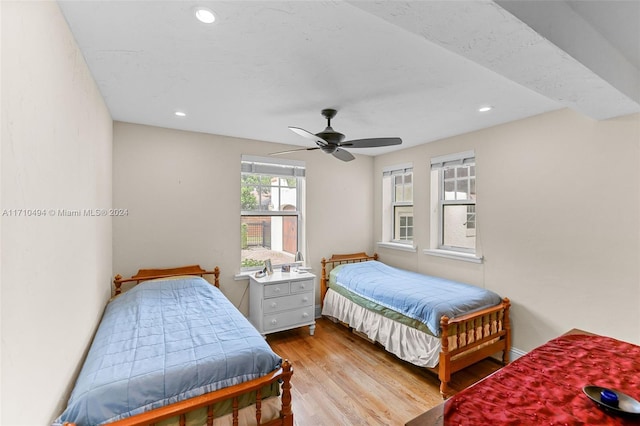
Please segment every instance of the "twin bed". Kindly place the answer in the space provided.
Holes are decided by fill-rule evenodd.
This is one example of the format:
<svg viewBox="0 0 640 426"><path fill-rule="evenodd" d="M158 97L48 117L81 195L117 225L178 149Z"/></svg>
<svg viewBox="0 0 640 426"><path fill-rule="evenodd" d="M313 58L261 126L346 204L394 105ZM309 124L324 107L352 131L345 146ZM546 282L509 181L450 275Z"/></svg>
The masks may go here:
<svg viewBox="0 0 640 426"><path fill-rule="evenodd" d="M109 302L66 408L54 424L83 426L108 423L119 425L239 425L293 426L290 381L293 371L290 363L274 353L261 335L219 290L219 268L207 272L197 265L172 269L146 269L126 280L117 275L114 282L116 297ZM136 286L121 295L121 285L127 282L135 282ZM215 286L202 278L209 273L215 277Z"/></svg>
<svg viewBox="0 0 640 426"><path fill-rule="evenodd" d="M116 297L109 302L66 408L53 425L94 425L107 423L121 425L246 425L293 426L290 381L293 371L290 363L274 353L261 335L219 290L219 268L208 272L197 265L170 269L143 269L127 280L117 275L114 284ZM509 301L481 288L392 268L363 253L323 258L321 284L322 314L341 322L383 344L388 351L409 362L436 371L441 381L440 391L444 398L449 395L448 383L453 373L502 350L503 362L507 364L510 346ZM203 275L214 275L215 286L203 279ZM122 283L136 284L123 294Z"/></svg>
<svg viewBox="0 0 640 426"><path fill-rule="evenodd" d="M386 350L415 365L428 368L437 373L441 383L440 391L444 399L451 394L448 384L453 373L501 351L503 364L508 364L510 347L509 300L482 288L394 268L377 261L377 255L369 256L365 253L350 254L335 254L329 259L322 259L321 291L322 314L342 323L384 346Z"/></svg>

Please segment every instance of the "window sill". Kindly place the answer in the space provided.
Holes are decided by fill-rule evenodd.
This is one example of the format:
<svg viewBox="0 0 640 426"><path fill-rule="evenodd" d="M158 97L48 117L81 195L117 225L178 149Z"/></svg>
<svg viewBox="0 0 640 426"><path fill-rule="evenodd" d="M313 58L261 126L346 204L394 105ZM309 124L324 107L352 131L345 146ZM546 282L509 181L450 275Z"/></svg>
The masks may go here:
<svg viewBox="0 0 640 426"><path fill-rule="evenodd" d="M256 273L258 271L256 270L252 271L244 271L234 275L234 280L237 281L245 280L249 279L249 276Z"/></svg>
<svg viewBox="0 0 640 426"><path fill-rule="evenodd" d="M377 245L379 247L392 249L397 250L412 252L416 252L417 251L417 247L412 245L406 244L397 243L389 242L378 242Z"/></svg>
<svg viewBox="0 0 640 426"><path fill-rule="evenodd" d="M469 253L455 252L446 250L434 249L423 249L423 254L452 259L475 263L483 263L483 256L477 256L474 254Z"/></svg>

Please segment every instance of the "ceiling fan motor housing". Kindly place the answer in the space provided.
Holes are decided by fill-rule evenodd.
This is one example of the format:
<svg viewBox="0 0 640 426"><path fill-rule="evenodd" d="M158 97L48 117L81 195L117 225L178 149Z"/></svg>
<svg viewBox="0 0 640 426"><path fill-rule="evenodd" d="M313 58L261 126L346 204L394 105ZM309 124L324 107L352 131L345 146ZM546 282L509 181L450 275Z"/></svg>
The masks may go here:
<svg viewBox="0 0 640 426"><path fill-rule="evenodd" d="M329 125L325 130L316 134L319 137L327 142L331 145L337 145L341 143L345 139L345 135L341 133L334 131Z"/></svg>
<svg viewBox="0 0 640 426"><path fill-rule="evenodd" d="M324 109L320 112L327 120L327 126L324 131L323 131L315 135L326 141L330 145L321 147L322 151L327 153L331 153L335 152L339 144L345 139L345 135L341 133L334 131L331 126L331 119L334 118L337 113L336 109Z"/></svg>

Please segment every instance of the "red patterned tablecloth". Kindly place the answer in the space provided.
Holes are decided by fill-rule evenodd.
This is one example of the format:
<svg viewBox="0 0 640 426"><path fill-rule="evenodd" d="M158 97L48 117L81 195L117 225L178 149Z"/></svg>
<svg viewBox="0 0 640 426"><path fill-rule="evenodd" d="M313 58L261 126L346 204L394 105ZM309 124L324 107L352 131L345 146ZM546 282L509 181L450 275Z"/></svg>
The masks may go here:
<svg viewBox="0 0 640 426"><path fill-rule="evenodd" d="M594 385L618 390L640 401L640 346L602 336L584 335L566 335L557 338L535 349L482 381L447 400L444 409L444 425L640 425L640 417L624 417L605 412L583 393L582 388L587 385Z"/></svg>

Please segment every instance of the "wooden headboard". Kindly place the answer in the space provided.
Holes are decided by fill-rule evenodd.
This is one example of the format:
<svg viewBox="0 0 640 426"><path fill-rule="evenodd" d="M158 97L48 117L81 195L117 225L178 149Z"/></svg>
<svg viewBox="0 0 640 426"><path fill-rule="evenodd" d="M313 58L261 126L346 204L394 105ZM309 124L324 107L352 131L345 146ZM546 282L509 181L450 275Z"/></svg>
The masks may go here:
<svg viewBox="0 0 640 426"><path fill-rule="evenodd" d="M322 304L328 287L327 286L328 272L337 265L348 263L355 263L379 259L377 253L374 253L372 257L363 252L359 253L345 254L332 254L331 258L327 259L323 258L321 259L322 268L320 293L321 299L321 304ZM327 263L331 266L327 270Z"/></svg>
<svg viewBox="0 0 640 426"><path fill-rule="evenodd" d="M114 277L115 296L116 295L120 294L122 283L129 282L135 282L135 284L152 279L164 278L176 276L190 275L203 277L203 275L215 275L215 280L214 285L219 288L219 279L220 269L216 266L213 271L207 271L203 269L198 265L190 265L181 267L160 269L159 268L151 269L141 269L134 275L130 278L124 278L119 274Z"/></svg>

